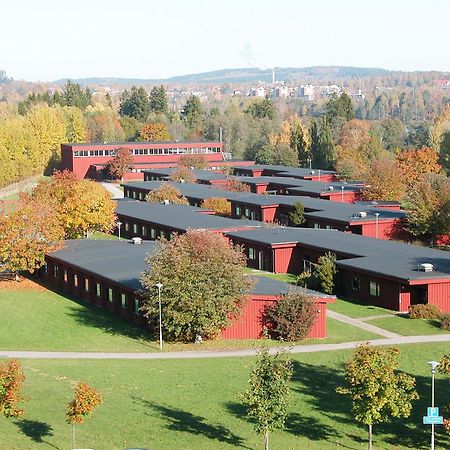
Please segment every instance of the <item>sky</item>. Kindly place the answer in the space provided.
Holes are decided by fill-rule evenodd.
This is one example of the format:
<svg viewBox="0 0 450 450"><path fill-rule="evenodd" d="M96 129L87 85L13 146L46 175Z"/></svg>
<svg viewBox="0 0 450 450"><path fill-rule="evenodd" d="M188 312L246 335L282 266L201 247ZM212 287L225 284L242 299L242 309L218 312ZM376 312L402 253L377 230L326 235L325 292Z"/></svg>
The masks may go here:
<svg viewBox="0 0 450 450"><path fill-rule="evenodd" d="M0 68L15 79L34 81L50 81L58 79L94 77L108 77L153 79L230 68L258 67L262 68L324 66L333 65L383 68L393 70L433 70L450 71L450 0L180 0L78 0L70 2L62 0L3 0L0 9Z"/></svg>

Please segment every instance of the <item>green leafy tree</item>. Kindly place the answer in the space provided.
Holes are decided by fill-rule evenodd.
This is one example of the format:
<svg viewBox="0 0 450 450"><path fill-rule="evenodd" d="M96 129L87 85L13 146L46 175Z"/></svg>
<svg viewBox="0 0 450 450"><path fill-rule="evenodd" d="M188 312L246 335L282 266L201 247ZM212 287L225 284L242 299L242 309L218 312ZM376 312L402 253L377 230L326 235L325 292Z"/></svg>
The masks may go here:
<svg viewBox="0 0 450 450"><path fill-rule="evenodd" d="M181 112L181 119L185 122L188 129L193 133L200 133L202 126L202 109L201 105L200 100L197 96L191 95L187 100Z"/></svg>
<svg viewBox="0 0 450 450"><path fill-rule="evenodd" d="M332 294L334 289L334 279L337 272L336 265L336 255L330 252L328 252L321 256L318 260L318 264L315 265L313 269L310 281L308 282L308 286L317 289L327 294Z"/></svg>
<svg viewBox="0 0 450 450"><path fill-rule="evenodd" d="M248 114L257 119L266 118L273 120L276 115L276 110L274 105L272 101L267 97L263 99L257 99L251 102L251 103L244 112Z"/></svg>
<svg viewBox="0 0 450 450"><path fill-rule="evenodd" d="M398 371L398 360L399 350L391 347L373 347L367 344L358 346L351 360L346 364L345 373L346 385L337 389L338 394L349 395L352 400L352 409L356 420L368 426L368 449L372 450L372 428L374 424L390 421L392 417L409 417L411 413L413 400L420 398L415 389L415 379L407 374Z"/></svg>
<svg viewBox="0 0 450 450"><path fill-rule="evenodd" d="M87 136L87 126L86 121L81 110L76 107L72 106L70 107L64 107L63 110L64 117L66 124L66 134L67 142L74 143L79 143L86 142Z"/></svg>
<svg viewBox="0 0 450 450"><path fill-rule="evenodd" d="M147 259L149 268L141 277L141 283L144 288L144 303L142 309L152 325L158 325L158 296L155 287L156 283L162 283L161 299L163 311L162 320L163 333L168 340L185 341L193 341L198 335L204 338L215 338L229 324L231 319L238 316L251 285L249 278L245 276L246 259L240 248L234 247L222 235L211 232L189 230L185 234L175 236L170 241L162 240L156 253Z"/></svg>
<svg viewBox="0 0 450 450"><path fill-rule="evenodd" d="M431 147L431 129L432 125L428 122L420 122L414 125L410 125L409 130L405 138L405 142L406 146L414 148Z"/></svg>
<svg viewBox="0 0 450 450"><path fill-rule="evenodd" d="M409 211L407 217L406 227L410 233L427 241L433 243L438 235L450 234L450 182L447 176L436 174L427 174L408 194Z"/></svg>
<svg viewBox="0 0 450 450"><path fill-rule="evenodd" d="M131 91L125 90L122 94L120 98L119 113L122 116L127 116L132 117L136 119L141 122L145 122L151 110L149 98L144 88L140 87L132 86Z"/></svg>
<svg viewBox="0 0 450 450"><path fill-rule="evenodd" d="M289 214L289 219L291 223L294 227L298 227L305 223L306 221L305 217L304 216L304 204L299 201L293 205L292 209Z"/></svg>
<svg viewBox="0 0 450 450"><path fill-rule="evenodd" d="M341 117L346 120L350 120L354 118L354 110L352 102L349 96L345 92L338 96L335 94L329 99L326 105L326 118L330 121L337 117Z"/></svg>
<svg viewBox="0 0 450 450"><path fill-rule="evenodd" d="M157 86L153 87L151 91L149 96L150 108L151 112L164 114L167 115L168 113L168 102L165 88L162 85L158 87Z"/></svg>
<svg viewBox="0 0 450 450"><path fill-rule="evenodd" d="M312 146L311 144L312 162L314 166L325 170L333 168L335 159L334 147L331 130L326 117L323 117L321 125L319 130L316 130L317 124L314 120L311 126L311 130Z"/></svg>
<svg viewBox="0 0 450 450"><path fill-rule="evenodd" d="M306 295L302 292L290 291L282 296L279 300L265 308L263 315L263 323L271 337L293 342L305 339L314 324L318 314L317 309L317 305L312 297Z"/></svg>
<svg viewBox="0 0 450 450"><path fill-rule="evenodd" d="M156 203L169 202L173 204L190 205L186 197L182 195L180 191L176 187L169 183L162 183L159 188L151 191L146 195L146 201Z"/></svg>
<svg viewBox="0 0 450 450"><path fill-rule="evenodd" d="M290 131L290 146L294 152L298 153L298 160L301 166L306 166L310 157L311 138L308 130L301 122L298 118L292 120Z"/></svg>
<svg viewBox="0 0 450 450"><path fill-rule="evenodd" d="M239 396L247 409L247 416L254 421L254 429L256 433L263 435L264 443L264 449L269 450L269 433L278 428L284 428L289 404L290 396L289 384L292 374L292 363L287 357L285 352L281 351L272 356L265 346L258 352L256 362L250 374L249 385L249 389Z"/></svg>
<svg viewBox="0 0 450 450"><path fill-rule="evenodd" d="M124 137L126 141L135 141L138 139L140 130L142 129L143 124L138 120L133 117L125 116L119 117L119 122L124 133Z"/></svg>

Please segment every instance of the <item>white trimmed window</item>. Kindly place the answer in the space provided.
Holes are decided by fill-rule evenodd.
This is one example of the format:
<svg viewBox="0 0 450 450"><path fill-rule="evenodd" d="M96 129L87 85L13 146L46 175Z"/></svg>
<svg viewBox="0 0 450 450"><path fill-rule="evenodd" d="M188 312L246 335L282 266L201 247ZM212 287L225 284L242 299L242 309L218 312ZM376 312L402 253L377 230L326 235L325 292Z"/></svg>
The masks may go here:
<svg viewBox="0 0 450 450"><path fill-rule="evenodd" d="M371 296L378 297L380 296L380 284L376 282L372 281L370 281L369 284L369 293Z"/></svg>

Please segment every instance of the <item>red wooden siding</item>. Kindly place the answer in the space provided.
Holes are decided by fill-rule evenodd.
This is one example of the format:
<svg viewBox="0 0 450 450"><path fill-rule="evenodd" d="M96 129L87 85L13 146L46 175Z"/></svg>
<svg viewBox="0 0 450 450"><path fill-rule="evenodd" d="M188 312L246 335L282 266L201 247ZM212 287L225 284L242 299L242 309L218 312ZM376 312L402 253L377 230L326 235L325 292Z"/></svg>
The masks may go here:
<svg viewBox="0 0 450 450"><path fill-rule="evenodd" d="M450 282L445 283L438 283L428 284L428 303L436 305L441 311L450 312Z"/></svg>
<svg viewBox="0 0 450 450"><path fill-rule="evenodd" d="M272 304L278 300L278 297L268 296L257 296L247 299L240 317L233 322L226 328L222 332L221 337L224 339L256 339L260 338L263 330L261 323L261 317L266 306ZM327 336L326 321L326 300L316 298L318 314L316 320L308 335L308 338L324 338Z"/></svg>

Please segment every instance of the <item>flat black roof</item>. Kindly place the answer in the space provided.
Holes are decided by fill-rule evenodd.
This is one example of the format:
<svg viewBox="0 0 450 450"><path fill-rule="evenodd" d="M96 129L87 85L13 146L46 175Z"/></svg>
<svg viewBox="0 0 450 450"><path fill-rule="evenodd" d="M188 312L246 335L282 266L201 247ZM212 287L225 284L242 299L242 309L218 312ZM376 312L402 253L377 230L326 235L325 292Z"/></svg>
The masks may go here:
<svg viewBox="0 0 450 450"><path fill-rule="evenodd" d="M197 180L213 181L216 180L226 180L230 178L235 178L224 174L215 172L209 170L197 169L189 169ZM165 178L169 178L172 173L179 169L179 167L173 167L171 168L166 168L144 169L142 172L155 175L164 177Z"/></svg>
<svg viewBox="0 0 450 450"><path fill-rule="evenodd" d="M139 145L150 145L154 144L159 145L173 145L196 144L202 144L211 143L221 145L222 143L218 141L206 140L198 141L200 140L185 140L181 141L141 141L129 142L131 141L123 142L103 142L81 143L64 143L60 145L77 147L90 146L97 146L124 145L128 146Z"/></svg>
<svg viewBox="0 0 450 450"><path fill-rule="evenodd" d="M375 213L379 214L378 221L398 219L405 217L406 212L397 210L388 210L369 206L365 206L347 203L336 202L323 199L292 195L264 195L245 192L233 192L220 189L216 189L206 185L191 183L172 183L183 195L190 199L198 201L213 197L222 197L227 199L231 202L237 202L252 206L262 206L277 205L291 207L297 202L301 202L305 208L305 217L312 219L314 218L345 223L360 222L370 222L376 219ZM122 184L122 186L140 189L147 192L153 190L158 189L164 181L148 181L146 182L130 182ZM361 218L360 212L367 213Z"/></svg>
<svg viewBox="0 0 450 450"><path fill-rule="evenodd" d="M187 231L188 229L205 230L229 230L242 228L259 227L268 226L264 222L248 220L233 219L204 213L205 209L185 205L156 203L139 201L119 200L116 207L116 214L127 217L137 219L141 221L181 231Z"/></svg>
<svg viewBox="0 0 450 450"><path fill-rule="evenodd" d="M337 262L338 266L351 268L404 280L417 280L445 278L450 280L450 253L443 251L396 242L366 237L354 234L344 233L334 230L326 230L302 228L289 228L273 228L257 229L250 231L229 232L227 235L234 238L268 246L276 244L293 243L297 242L301 247L310 247L345 255L352 255L351 259L342 259ZM418 270L418 266L424 263L431 263L434 267L433 272L423 272Z"/></svg>
<svg viewBox="0 0 450 450"><path fill-rule="evenodd" d="M256 164L251 166L233 166L233 169L243 170L247 170L251 169L260 170L276 171L280 173L287 174L287 176L299 177L310 176L314 176L318 175L320 170L320 174L334 174L337 172L327 170L314 169L296 167L292 167L279 165L268 165Z"/></svg>
<svg viewBox="0 0 450 450"><path fill-rule="evenodd" d="M145 260L156 251L159 244L154 241L144 241L139 245L133 244L129 241L116 241L84 239L80 240L66 240L64 248L50 253L51 257L84 271L136 291L142 288L140 281L141 274L149 268ZM259 295L278 295L286 293L291 290L303 292L307 295L316 297L333 299L335 297L306 289L266 277L258 276L251 276L255 281L252 293Z"/></svg>

